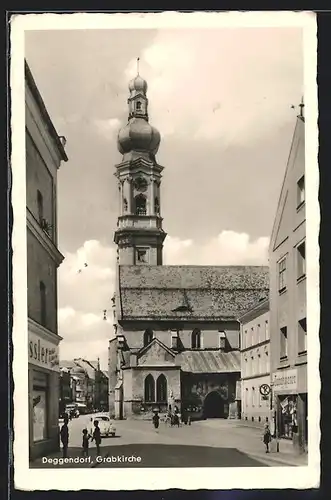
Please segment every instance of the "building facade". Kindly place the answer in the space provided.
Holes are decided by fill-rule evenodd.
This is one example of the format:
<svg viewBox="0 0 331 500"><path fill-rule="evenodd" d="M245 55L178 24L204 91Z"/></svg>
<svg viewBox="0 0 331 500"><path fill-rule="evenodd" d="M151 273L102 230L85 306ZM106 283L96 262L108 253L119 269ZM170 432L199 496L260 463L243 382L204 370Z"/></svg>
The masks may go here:
<svg viewBox="0 0 331 500"><path fill-rule="evenodd" d="M237 385L240 379L239 323L237 319L240 314L266 295L268 288L268 268L255 266L164 266L162 262L163 243L166 236L164 231L161 207L161 184L163 168L157 163L156 156L160 142L160 133L149 124L147 90L147 82L138 75L129 83L128 124L120 130L118 137L118 148L122 156L122 162L116 166L119 197L119 217L114 239L118 249L116 288L113 304L115 337L109 343L109 412L117 418L126 418L147 416L155 406L161 411L176 407L198 418L219 417L226 418L236 413L238 394Z"/></svg>
<svg viewBox="0 0 331 500"><path fill-rule="evenodd" d="M240 317L241 351L241 419L262 425L270 419L271 404L270 377L270 345L269 322L269 301L266 299L261 301Z"/></svg>
<svg viewBox="0 0 331 500"><path fill-rule="evenodd" d="M29 410L29 450L31 459L59 449L58 416L59 390L59 371L58 346L61 339L58 334L57 319L57 269L64 258L57 248L57 172L62 161L68 161L64 148L64 138L60 139L55 130L41 97L30 70L26 62L25 67L25 106L26 128L26 203L27 225L27 260L28 342Z"/></svg>
<svg viewBox="0 0 331 500"><path fill-rule="evenodd" d="M307 388L307 334L305 240L306 236L305 219L305 128L303 112L297 120L285 175L276 214L270 245L270 322L271 344L271 364L275 419L279 437L292 440L295 447L302 451L307 451L308 427Z"/></svg>
<svg viewBox="0 0 331 500"><path fill-rule="evenodd" d="M61 371L69 374L70 383L67 385L70 386L71 401L85 406L89 410L95 409L107 411L108 407L108 372L100 369L99 361L91 361L81 358L77 358L71 361L60 361Z"/></svg>

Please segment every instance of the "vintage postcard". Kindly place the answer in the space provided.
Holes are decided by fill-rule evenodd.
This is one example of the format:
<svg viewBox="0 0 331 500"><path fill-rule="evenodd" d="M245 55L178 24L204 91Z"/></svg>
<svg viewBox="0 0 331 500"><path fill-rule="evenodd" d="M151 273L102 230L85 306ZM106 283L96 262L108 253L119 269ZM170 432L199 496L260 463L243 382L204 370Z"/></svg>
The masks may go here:
<svg viewBox="0 0 331 500"><path fill-rule="evenodd" d="M11 20L11 104L13 245L14 447L15 487L30 490L81 490L305 488L318 487L320 466L319 292L318 117L316 74L317 29L315 15L310 12L181 13L169 12L154 14L42 14L14 15Z"/></svg>

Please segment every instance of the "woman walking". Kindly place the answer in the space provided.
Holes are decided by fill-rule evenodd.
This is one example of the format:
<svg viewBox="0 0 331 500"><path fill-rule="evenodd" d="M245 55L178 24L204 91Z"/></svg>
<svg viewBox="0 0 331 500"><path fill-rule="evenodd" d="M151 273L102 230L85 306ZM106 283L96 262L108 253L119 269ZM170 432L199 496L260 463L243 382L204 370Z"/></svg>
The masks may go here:
<svg viewBox="0 0 331 500"><path fill-rule="evenodd" d="M271 434L269 424L270 423L266 422L264 428L263 441L266 447L266 453L269 453L269 444L271 441Z"/></svg>
<svg viewBox="0 0 331 500"><path fill-rule="evenodd" d="M158 432L159 422L160 416L159 418L158 412L155 412L153 416L153 424L156 431L157 432Z"/></svg>

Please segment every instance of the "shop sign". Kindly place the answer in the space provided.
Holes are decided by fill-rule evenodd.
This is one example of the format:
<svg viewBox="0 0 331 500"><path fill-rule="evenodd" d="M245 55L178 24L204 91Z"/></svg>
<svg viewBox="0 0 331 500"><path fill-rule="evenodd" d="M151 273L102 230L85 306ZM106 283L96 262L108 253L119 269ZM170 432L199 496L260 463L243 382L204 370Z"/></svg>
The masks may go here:
<svg viewBox="0 0 331 500"><path fill-rule="evenodd" d="M37 336L37 335L29 331L28 338L28 355L29 363L41 367L54 371L59 371L59 347L50 342Z"/></svg>
<svg viewBox="0 0 331 500"><path fill-rule="evenodd" d="M273 374L273 383L274 391L277 392L288 390L297 390L298 383L297 370L295 369L288 369L290 370L285 370L277 372Z"/></svg>

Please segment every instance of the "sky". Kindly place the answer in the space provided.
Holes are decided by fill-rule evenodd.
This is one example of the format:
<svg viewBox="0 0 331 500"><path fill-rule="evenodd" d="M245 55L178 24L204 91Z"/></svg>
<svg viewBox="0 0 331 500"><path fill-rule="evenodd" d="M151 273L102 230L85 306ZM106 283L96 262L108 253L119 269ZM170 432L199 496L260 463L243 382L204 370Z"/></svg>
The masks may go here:
<svg viewBox="0 0 331 500"><path fill-rule="evenodd" d="M303 90L303 58L302 29L286 28L138 29L27 31L25 37L25 56L58 134L67 137L66 151L70 161L62 164L58 173L58 225L59 247L65 258L58 271L59 319L60 359L83 357L93 360L99 357L103 369L107 369L108 339L113 336L110 298L114 290L116 248L112 240L118 214L118 192L114 165L121 162L121 156L117 149L118 130L127 123L128 82L136 73L136 58L140 56L140 74L147 80L150 123L160 131L162 139L156 161L164 167L161 191L163 226L168 235L164 246L164 264L229 265L251 264L263 265L268 263L268 244ZM103 310L107 310L107 321L103 320Z"/></svg>

